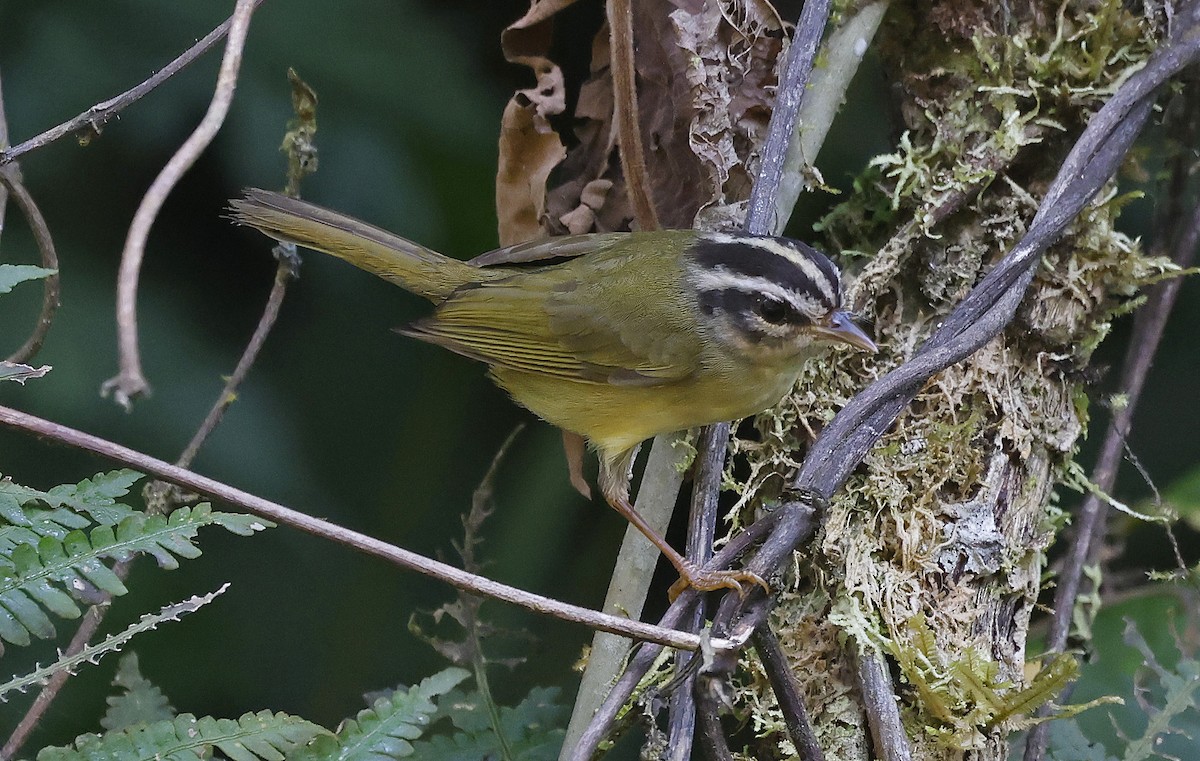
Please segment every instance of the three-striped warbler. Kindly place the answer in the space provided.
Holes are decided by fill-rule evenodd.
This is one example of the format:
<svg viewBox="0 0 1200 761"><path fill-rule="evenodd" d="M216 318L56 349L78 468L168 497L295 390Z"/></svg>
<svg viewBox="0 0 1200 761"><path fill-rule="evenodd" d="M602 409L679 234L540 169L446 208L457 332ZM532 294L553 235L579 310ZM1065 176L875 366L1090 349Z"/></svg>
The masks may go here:
<svg viewBox="0 0 1200 761"><path fill-rule="evenodd" d="M632 462L639 443L655 435L752 415L776 404L793 386L805 360L822 342L837 341L875 352L874 342L841 307L841 275L831 260L802 242L783 238L683 230L592 234L547 238L490 252L468 262L455 260L366 223L316 205L264 190L248 189L242 199L231 201L232 218L269 236L339 257L436 304L434 312L399 332L486 363L492 379L522 405L550 423L585 437L600 456L599 483L607 502L648 537L681 574L681 582L703 591L764 581L746 570L705 572L682 557L634 511L628 496Z"/></svg>

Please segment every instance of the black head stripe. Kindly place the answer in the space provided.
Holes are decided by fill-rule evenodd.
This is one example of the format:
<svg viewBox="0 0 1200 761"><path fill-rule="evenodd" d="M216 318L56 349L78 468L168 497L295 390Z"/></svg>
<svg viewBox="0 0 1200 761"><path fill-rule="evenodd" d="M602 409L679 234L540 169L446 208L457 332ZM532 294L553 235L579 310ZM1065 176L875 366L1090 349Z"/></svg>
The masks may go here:
<svg viewBox="0 0 1200 761"><path fill-rule="evenodd" d="M840 305L840 281L837 269L827 257L801 242L783 238L762 237L731 233L723 233L700 237L690 250L691 256L701 269L725 272L750 278L763 278L799 295L807 295L832 310Z"/></svg>

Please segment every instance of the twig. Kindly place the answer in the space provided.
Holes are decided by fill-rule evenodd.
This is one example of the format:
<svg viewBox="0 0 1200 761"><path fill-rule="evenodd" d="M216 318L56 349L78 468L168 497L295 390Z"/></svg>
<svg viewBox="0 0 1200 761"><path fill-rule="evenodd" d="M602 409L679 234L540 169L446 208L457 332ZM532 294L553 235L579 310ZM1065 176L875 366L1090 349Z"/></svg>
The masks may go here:
<svg viewBox="0 0 1200 761"><path fill-rule="evenodd" d="M566 759L589 725L607 690L624 666L633 643L629 639L598 631L593 637L587 666L582 676L559 758ZM640 618L654 572L662 554L631 524L625 532L602 608L604 612L635 619ZM686 452L684 447L676 446L676 435L664 435L653 439L634 507L650 525L665 534L682 483Z"/></svg>
<svg viewBox="0 0 1200 761"><path fill-rule="evenodd" d="M717 519L719 491L730 431L728 422L704 427L697 442L697 452L693 468L696 475L692 489L686 548L686 558L698 566L703 566L711 559ZM691 758L693 739L696 728L695 677L689 673L682 687L672 694L669 705L668 720L668 761L686 761ZM693 632L700 632L706 617L705 597L701 596L690 614L685 619L683 629ZM675 669L677 674L683 674L694 656L681 651L675 655Z"/></svg>
<svg viewBox="0 0 1200 761"><path fill-rule="evenodd" d="M788 49L786 66L782 74L763 149L760 170L751 192L745 227L748 232L755 234L779 234L788 218L778 213L776 206L788 152L797 130L800 110L830 11L831 0L811 0L804 4L793 39Z"/></svg>
<svg viewBox="0 0 1200 761"><path fill-rule="evenodd" d="M149 78L126 92L96 104L75 117L41 133L9 149L0 151L0 166L10 163L26 153L41 148L67 135L76 133L83 129L89 129L91 135L98 135L105 124L125 108L145 96L213 47L228 34L233 18L231 17ZM256 0L255 8L265 0Z"/></svg>
<svg viewBox="0 0 1200 761"><path fill-rule="evenodd" d="M190 466L203 443L220 422L226 410L236 399L236 391L247 376L277 319L282 302L293 273L288 261L281 259L277 266L273 284L261 317L233 372L228 378L220 395L176 462L178 466L186 468Z"/></svg>
<svg viewBox="0 0 1200 761"><path fill-rule="evenodd" d="M910 761L912 754L900 715L894 685L884 663L877 654L856 647L855 658L855 678L861 694L873 741L875 757L883 761Z"/></svg>
<svg viewBox="0 0 1200 761"><path fill-rule="evenodd" d="M0 751L0 759L11 759L15 757L54 700L61 689L72 674L66 670L54 674L49 678L9 737ZM103 619L103 614L99 606L91 606L86 612L64 654L69 656L80 652L88 645Z"/></svg>
<svg viewBox="0 0 1200 761"><path fill-rule="evenodd" d="M176 463L177 467L184 468L188 467L204 441L220 421L224 412L236 397L235 390L243 381L276 319L291 271L289 266L282 258L277 269L275 281L262 316L234 372L227 381L218 399ZM70 672L62 671L53 675L43 687L0 753L0 758L13 758L65 684ZM67 648L63 651L64 655L72 655L86 648L100 627L109 608L106 601L101 604L92 605L76 630ZM112 571L122 582L128 577L134 557L114 563ZM0 168L0 177L6 171Z"/></svg>
<svg viewBox="0 0 1200 761"><path fill-rule="evenodd" d="M224 413L236 398L236 392L248 374L277 319L288 282L295 276L297 260L293 245L290 250L280 243L276 248L277 267L274 282L262 314L236 366L209 412L175 463L176 467L189 468L203 443L219 423ZM316 148L311 139L316 130L315 114L316 96L307 85L290 69L288 74L292 87L293 108L296 114L295 126L285 139L289 162L287 193L298 196L300 180L316 169ZM70 673L63 671L52 676L43 687L0 754L5 759L15 755L63 687ZM106 616L111 595L106 593L102 602L92 605L78 627L63 655L69 656L82 652L90 643ZM147 485L148 494L157 492L163 501L158 502L147 496L147 511L167 511L168 492L159 481ZM136 556L114 563L112 573L123 582L127 579ZM13 167L0 167L0 179L4 173Z"/></svg>
<svg viewBox="0 0 1200 761"><path fill-rule="evenodd" d="M786 152L775 200L773 226L776 232L781 232L786 226L801 192L807 188L813 175L811 170L835 116L840 109L847 90L891 1L875 0L864 4L854 4L841 12L840 19L830 31L822 48L822 66L811 71L794 131ZM808 31L796 33L800 44L820 43L820 29L815 37Z"/></svg>
<svg viewBox="0 0 1200 761"><path fill-rule="evenodd" d="M632 638L690 650L699 649L701 639L695 635L602 613L524 591L434 560L251 494L223 483L112 442L11 408L0 406L0 424L91 452L181 487L227 503L248 512L383 559L464 590L521 606L535 612ZM731 542L717 558L727 564L749 544ZM726 647L729 643L714 640L713 647ZM764 532L748 534L751 538Z"/></svg>
<svg viewBox="0 0 1200 761"><path fill-rule="evenodd" d="M784 653L778 639L769 626L765 624L754 630L753 643L780 707L793 745L802 761L823 761L824 756L811 725L807 711Z"/></svg>
<svg viewBox="0 0 1200 761"><path fill-rule="evenodd" d="M619 153L626 185L639 230L657 230L660 226L650 192L650 185L639 123L634 46L633 17L630 0L608 0L607 8L611 39L611 66L614 100L614 114L618 132Z"/></svg>
<svg viewBox="0 0 1200 761"><path fill-rule="evenodd" d="M1124 362L1119 388L1126 399L1124 406L1113 411L1091 478L1101 492L1109 494L1114 486L1132 419L1166 324L1182 283L1180 278L1174 278L1155 287L1151 292L1145 305L1138 311ZM1045 646L1048 653L1060 653L1065 650L1085 567L1103 539L1108 503L1092 492L1085 498L1075 521L1075 537L1057 580L1053 615ZM1182 268L1190 267L1200 241L1200 204L1197 204L1178 238L1171 259ZM1038 761L1043 757L1048 739L1048 723L1033 727L1026 741L1025 761ZM1071 693L1069 686L1057 700L1062 701Z"/></svg>
<svg viewBox="0 0 1200 761"><path fill-rule="evenodd" d="M3 232L8 199L11 194L27 221L39 250L41 266L56 271L44 279L42 306L33 331L20 348L7 358L10 363L26 363L38 353L51 326L60 303L60 277L57 271L59 266L58 258L48 226L33 198L24 185L19 167L16 163L8 166L0 165L0 232ZM7 145L8 130L3 97L0 89L0 150Z"/></svg>
<svg viewBox="0 0 1200 761"><path fill-rule="evenodd" d="M624 671L613 686L567 758L571 761L588 761L608 734L622 708L661 652L662 645L642 644L632 656ZM732 537L703 570L727 569L746 549L769 533L776 520L791 520L797 513L787 510L780 510L750 526L744 531ZM659 622L659 626L676 628L694 604L698 595L695 589L684 590L670 606ZM710 639L710 644L718 643Z"/></svg>
<svg viewBox="0 0 1200 761"><path fill-rule="evenodd" d="M662 647L658 645L643 644L630 659L625 670L614 684L598 710L568 757L572 761L588 761L609 732L622 708L657 657ZM814 525L812 507L798 502L788 504L766 516L732 537L703 569L708 571L728 568L745 550L769 534L776 525L791 523ZM690 588L684 590L670 606L659 622L659 626L676 628L695 601L698 593Z"/></svg>
<svg viewBox="0 0 1200 761"><path fill-rule="evenodd" d="M25 218L32 232L40 254L41 266L57 271L44 278L42 306L34 329L21 347L8 357L8 362L25 363L39 353L60 304L60 277L58 273L59 262L49 228L36 203L22 182L18 167L14 164L0 167L0 185L8 191Z"/></svg>
<svg viewBox="0 0 1200 761"><path fill-rule="evenodd" d="M718 715L719 705L719 698L712 690L697 688L697 723L699 731L699 747L701 757L714 761L733 761L733 756L725 737ZM699 685L705 680L698 680Z"/></svg>
<svg viewBox="0 0 1200 761"><path fill-rule="evenodd" d="M135 214L127 235L118 276L117 313L120 370L118 375L102 384L101 395L108 396L111 392L115 401L128 411L133 398L148 393L150 388L144 376L138 346L138 330L136 308L137 285L149 231L169 193L210 143L224 122L237 84L237 78L251 15L256 7L256 0L237 0L213 98L205 115L198 127L166 164L148 190Z"/></svg>

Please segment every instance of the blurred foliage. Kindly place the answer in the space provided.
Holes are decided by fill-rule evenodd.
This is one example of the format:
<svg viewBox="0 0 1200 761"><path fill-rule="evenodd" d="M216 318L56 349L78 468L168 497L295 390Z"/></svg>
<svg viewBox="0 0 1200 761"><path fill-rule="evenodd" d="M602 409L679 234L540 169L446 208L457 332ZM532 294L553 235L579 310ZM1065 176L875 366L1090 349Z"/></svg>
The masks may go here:
<svg viewBox="0 0 1200 761"><path fill-rule="evenodd" d="M238 93L225 129L168 200L151 233L139 297L142 356L154 393L127 413L97 395L100 383L115 373L114 283L125 231L144 190L206 109L220 55L215 50L120 116L84 148L67 139L24 157L20 167L53 232L62 262L63 307L35 364L55 367L35 384L0 384L1 402L172 461L203 418L256 322L274 270L268 243L222 219L223 204L245 186L282 187L286 162L277 150L292 109L285 71L291 66L318 92L320 171L302 187L305 196L465 259L495 245L494 178L499 115L514 86L530 86L523 71L502 62L498 32L526 9L522 0L350 0L266 2L254 17ZM425 554L448 552L490 459L515 424L530 417L507 401L473 363L389 331L423 313L420 301L343 263L308 254L265 350L231 410L193 466L202 473ZM452 596L451 590L329 543L282 528L249 541L209 536L204 556L171 573L137 567L105 630L117 631L148 609L232 581L230 591L185 623L140 637L141 668L183 710L222 717L270 708L330 726L358 708L362 691L388 684L416 684L445 665L404 627L414 609L434 609ZM221 21L233 5L195 0L30 3L0 0L0 71L11 140L17 143L139 82ZM568 486L557 431L536 424L516 442L496 481L497 510L487 526L487 574L562 599L598 607L624 523L599 504L588 504ZM1186 285L1129 442L1146 469L1165 484L1200 461L1200 405L1180 403L1193 395L1197 354L1190 332L1200 320L1196 283ZM859 76L820 163L828 184L841 188L895 138L881 113L885 91L877 65ZM538 637L525 664L496 688L499 703L516 706L533 684L573 686L572 664L590 632L489 602L483 614L501 626L530 629ZM41 489L114 467L98 458L0 430L0 471ZM97 727L116 662L83 671L63 694L27 748L61 743ZM579 3L565 14L558 41L569 78L584 74L599 4ZM41 292L31 283L0 299L0 357L21 345L36 316ZM11 203L0 244L0 262L34 265L37 249ZM1172 563L1159 529L1134 534L1140 565ZM799 237L837 198L809 196L791 232ZM54 654L35 646L9 656L15 673ZM1143 232L1149 200L1134 205L1123 219L1133 233ZM12 727L25 704L0 705L0 727ZM1132 472L1121 482L1133 500L1148 491ZM1125 325L1100 356L1116 362Z"/></svg>
<svg viewBox="0 0 1200 761"><path fill-rule="evenodd" d="M1196 660L1200 639L1195 590L1183 590L1181 594L1164 588L1141 592L1105 608L1094 623L1093 656L1083 669L1072 701L1089 700L1107 695L1123 698L1123 705L1109 706L1086 712L1073 721L1055 722L1051 727L1050 759L1090 760L1164 758L1193 759L1200 744L1200 694L1200 663Z"/></svg>

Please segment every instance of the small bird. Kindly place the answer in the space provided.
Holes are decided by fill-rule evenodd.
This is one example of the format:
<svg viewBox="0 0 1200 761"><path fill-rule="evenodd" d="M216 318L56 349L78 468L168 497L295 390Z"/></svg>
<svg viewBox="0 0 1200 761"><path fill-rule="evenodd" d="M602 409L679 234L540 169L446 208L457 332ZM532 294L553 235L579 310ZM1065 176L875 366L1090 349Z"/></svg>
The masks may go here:
<svg viewBox="0 0 1200 761"><path fill-rule="evenodd" d="M280 240L336 256L436 304L432 314L398 331L485 363L491 378L520 404L553 425L585 437L600 456L599 485L607 502L647 536L680 573L680 583L703 591L765 582L750 571L704 571L681 556L635 512L628 498L632 464L639 443L656 435L751 415L775 405L794 385L805 360L823 343L835 340L873 353L875 344L843 308L839 269L826 257L801 241L737 233L684 230L590 234L548 238L492 251L465 263L335 211L269 191L248 188L243 198L231 201L231 219Z"/></svg>

